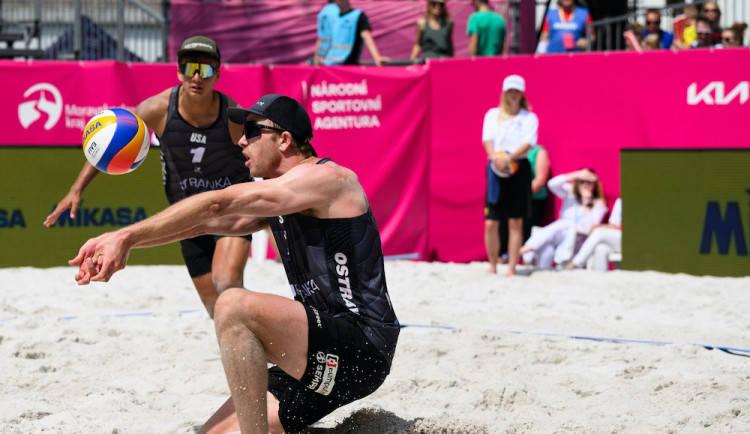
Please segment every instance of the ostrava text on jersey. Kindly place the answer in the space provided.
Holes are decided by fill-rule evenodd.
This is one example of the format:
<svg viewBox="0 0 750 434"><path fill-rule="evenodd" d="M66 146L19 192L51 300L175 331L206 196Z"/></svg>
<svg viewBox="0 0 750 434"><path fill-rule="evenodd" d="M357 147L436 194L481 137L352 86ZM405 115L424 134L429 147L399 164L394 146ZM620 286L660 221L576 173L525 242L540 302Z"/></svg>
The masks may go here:
<svg viewBox="0 0 750 434"><path fill-rule="evenodd" d="M252 180L240 148L234 145L228 130L227 109L227 96L217 91L220 98L220 110L216 121L208 128L197 128L185 122L177 110L180 84L172 89L164 132L159 140L165 190L170 204L197 193L224 188L230 185Z"/></svg>
<svg viewBox="0 0 750 434"><path fill-rule="evenodd" d="M388 295L384 270L384 261L380 237L372 211L368 209L367 213L353 218L321 219L295 214L268 218L293 292L296 300L336 316L352 315L371 343L375 345L390 364L394 353L400 327Z"/></svg>

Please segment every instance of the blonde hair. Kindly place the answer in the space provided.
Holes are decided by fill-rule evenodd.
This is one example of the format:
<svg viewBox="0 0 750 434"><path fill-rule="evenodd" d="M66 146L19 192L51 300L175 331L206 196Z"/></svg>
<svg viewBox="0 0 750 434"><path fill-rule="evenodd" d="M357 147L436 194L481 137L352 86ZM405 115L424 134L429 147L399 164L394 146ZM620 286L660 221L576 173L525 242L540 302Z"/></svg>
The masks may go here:
<svg viewBox="0 0 750 434"><path fill-rule="evenodd" d="M697 18L699 14L698 9L696 6L692 5L688 5L683 8L683 15L684 15L689 19L693 20Z"/></svg>
<svg viewBox="0 0 750 434"><path fill-rule="evenodd" d="M500 96L499 111L498 123L501 124L504 120L506 116L510 111L510 101L506 97L506 92L502 91ZM520 104L519 104L521 108L531 112L532 110L531 106L525 94L523 94L521 98Z"/></svg>

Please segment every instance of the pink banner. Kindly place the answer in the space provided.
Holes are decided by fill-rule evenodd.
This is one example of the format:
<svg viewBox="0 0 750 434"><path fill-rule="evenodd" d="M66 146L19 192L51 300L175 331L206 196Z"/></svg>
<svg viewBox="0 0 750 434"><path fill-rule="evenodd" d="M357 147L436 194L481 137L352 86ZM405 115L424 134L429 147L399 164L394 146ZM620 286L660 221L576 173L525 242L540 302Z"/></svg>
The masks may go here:
<svg viewBox="0 0 750 434"><path fill-rule="evenodd" d="M610 206L619 195L619 151L624 148L744 148L750 147L747 120L750 116L748 69L750 65L750 50L730 50L652 51L641 53L625 52L575 55L517 56L506 58L448 59L430 64L431 99L432 109L431 123L429 259L463 262L486 259L483 244L483 205L486 157L480 141L483 117L488 108L498 106L502 79L509 74L520 74L526 78L526 94L540 120L539 142L549 150L554 175L586 167L594 168L600 176Z"/></svg>
<svg viewBox="0 0 750 434"><path fill-rule="evenodd" d="M482 233L486 159L480 142L484 112L498 104L502 79L508 74L519 73L526 78L528 97L540 120L539 142L550 151L553 175L588 166L599 172L610 204L619 196L619 150L625 148L747 148L750 87L746 72L750 67L750 50L709 50L534 56L442 60L423 66L389 68L223 65L217 88L233 96L242 106L250 106L262 93L286 93L304 102L314 122L316 150L357 171L368 193L383 233L387 254L421 253L425 259L462 262L485 259ZM119 106L133 107L143 99L177 83L175 65L124 64L109 62L28 62L0 61L3 74L10 85L0 108L5 127L0 145L80 145L82 126L99 108ZM611 71L610 75L597 75L601 71Z"/></svg>
<svg viewBox="0 0 750 434"><path fill-rule="evenodd" d="M111 107L122 107L132 110L143 100L179 83L176 65L163 64L121 63L109 61L78 62L36 61L32 63L9 61L0 61L6 78L14 80L14 85L0 109L0 116L10 121L12 126L0 140L0 146L27 145L81 145L83 129L88 120L101 110ZM241 105L252 104L264 92L267 68L259 66L248 66L224 65L216 89L232 95Z"/></svg>
<svg viewBox="0 0 750 434"><path fill-rule="evenodd" d="M334 67L322 69L302 66L274 67L229 64L222 66L216 88L228 94L244 107L250 107L262 94L283 93L300 100L310 113L315 131L313 143L319 155L331 158L355 171L367 193L382 234L384 250L387 255L419 254L424 257L427 243L428 193L429 103L427 72L423 65L406 69ZM140 101L176 84L176 67L172 65L131 65L109 62L25 62L0 62L15 87L0 112L11 124L0 145L80 145L82 131L88 119L106 107L124 107L133 110Z"/></svg>
<svg viewBox="0 0 750 434"><path fill-rule="evenodd" d="M372 203L374 213L384 240L388 240L386 254L404 254L417 253L424 257L427 243L428 202L429 106L428 80L425 66L405 68L373 68L343 67L313 68L302 66L273 67L269 85L270 92L286 94L302 101L311 116L315 137L312 143L318 153L355 170Z"/></svg>
<svg viewBox="0 0 750 434"><path fill-rule="evenodd" d="M303 2L284 0L274 0L231 2L224 1L212 2L193 0L173 0L171 6L170 52L172 57L184 39L199 34L213 38L221 49L223 61L236 63L255 62L263 64L300 64L312 57L317 36L317 14L327 4L327 0L311 0ZM353 8L361 9L367 16L380 54L391 59L409 59L415 39L417 19L425 14L427 1L380 0L370 1L353 0L351 4ZM469 15L475 11L470 2L448 0L447 4L448 12L455 22L453 38L455 56L462 57L468 56L468 38L466 34L466 26ZM490 4L493 9L503 14L509 24L508 0L491 0ZM373 59L367 49L363 47L361 60L365 61Z"/></svg>

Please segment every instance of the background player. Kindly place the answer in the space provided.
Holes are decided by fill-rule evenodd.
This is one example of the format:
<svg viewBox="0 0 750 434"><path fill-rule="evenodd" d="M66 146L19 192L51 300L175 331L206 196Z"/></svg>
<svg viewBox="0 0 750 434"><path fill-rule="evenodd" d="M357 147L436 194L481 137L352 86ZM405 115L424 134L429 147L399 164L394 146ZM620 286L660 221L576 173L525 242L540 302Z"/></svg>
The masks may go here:
<svg viewBox="0 0 750 434"><path fill-rule="evenodd" d="M239 147L234 145L242 135L240 126L228 122L227 108L239 106L232 98L213 89L220 75L219 69L221 58L219 48L212 39L196 35L185 40L178 51L178 78L181 83L141 102L134 111L159 138L164 186L169 204L195 194L252 180ZM243 273L249 254L251 237L225 237L206 235L181 241L182 254L200 298L212 319L215 304L219 294L225 289L243 285ZM100 172L87 161L70 190L44 222L44 226L52 226L62 212L69 208L72 219L81 201L81 195Z"/></svg>

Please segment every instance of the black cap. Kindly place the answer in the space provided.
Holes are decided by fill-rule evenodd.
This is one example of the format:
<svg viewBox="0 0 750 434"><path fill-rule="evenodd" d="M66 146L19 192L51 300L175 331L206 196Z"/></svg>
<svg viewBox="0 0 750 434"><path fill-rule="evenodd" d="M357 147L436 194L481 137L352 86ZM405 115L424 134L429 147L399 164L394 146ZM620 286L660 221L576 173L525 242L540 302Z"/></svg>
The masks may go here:
<svg viewBox="0 0 750 434"><path fill-rule="evenodd" d="M313 136L313 132L311 122L308 114L304 107L296 100L287 96L276 94L269 94L262 97L252 106L248 109L234 107L228 109L228 116L231 121L238 124L242 124L250 113L265 117L269 119L290 133L299 144L309 143ZM312 154L315 155L314 149Z"/></svg>
<svg viewBox="0 0 750 434"><path fill-rule="evenodd" d="M210 56L220 62L221 58L219 48L214 40L204 36L195 36L188 38L182 43L181 47L177 52L177 56L183 56L190 53L201 54L205 54Z"/></svg>

